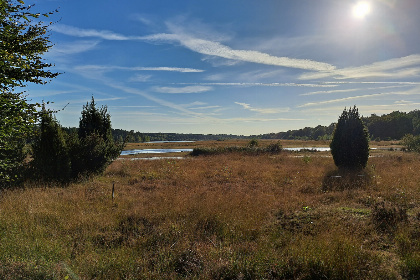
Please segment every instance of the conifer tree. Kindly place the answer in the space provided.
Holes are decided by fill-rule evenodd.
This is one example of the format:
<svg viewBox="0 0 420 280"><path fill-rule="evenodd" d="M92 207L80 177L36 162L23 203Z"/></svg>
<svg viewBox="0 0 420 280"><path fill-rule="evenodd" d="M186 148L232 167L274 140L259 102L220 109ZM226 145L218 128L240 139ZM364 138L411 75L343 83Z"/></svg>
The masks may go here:
<svg viewBox="0 0 420 280"><path fill-rule="evenodd" d="M366 167L369 155L369 141L367 129L361 119L357 108L355 106L347 110L345 108L337 123L333 134L333 138L330 146L335 165L341 169L362 169Z"/></svg>
<svg viewBox="0 0 420 280"><path fill-rule="evenodd" d="M62 182L70 180L71 170L71 164L66 141L66 134L61 127L51 112L47 111L44 106L41 113L40 134L33 145L33 160L31 164L35 172L36 176L44 180L60 181Z"/></svg>
<svg viewBox="0 0 420 280"><path fill-rule="evenodd" d="M91 174L97 174L103 172L108 165L116 158L120 155L122 148L123 150L124 143L115 143L112 134L111 119L106 106L103 106L99 109L97 108L93 96L92 101L83 106L82 115L79 122L78 138L73 136L71 142L72 170L73 176L78 176L82 174L88 175Z"/></svg>

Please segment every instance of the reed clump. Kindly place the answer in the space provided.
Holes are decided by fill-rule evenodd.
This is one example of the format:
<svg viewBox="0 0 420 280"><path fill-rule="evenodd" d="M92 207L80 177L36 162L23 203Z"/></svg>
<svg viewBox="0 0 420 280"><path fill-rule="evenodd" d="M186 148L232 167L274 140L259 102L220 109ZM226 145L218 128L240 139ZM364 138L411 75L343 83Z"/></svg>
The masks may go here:
<svg viewBox="0 0 420 280"><path fill-rule="evenodd" d="M233 153L171 159L143 161L117 160L108 167L104 175L84 182L71 184L65 188L36 185L27 188L1 192L0 201L0 278L7 279L266 279L416 279L420 266L420 230L419 226L420 194L418 190L420 159L410 154L388 155L370 158L366 171L371 179L353 188L349 179L345 187L325 187L325 179L335 167L331 157L310 155L310 160L303 160L295 154L283 152L277 154L265 153L251 154ZM114 199L110 194L114 183L115 187Z"/></svg>

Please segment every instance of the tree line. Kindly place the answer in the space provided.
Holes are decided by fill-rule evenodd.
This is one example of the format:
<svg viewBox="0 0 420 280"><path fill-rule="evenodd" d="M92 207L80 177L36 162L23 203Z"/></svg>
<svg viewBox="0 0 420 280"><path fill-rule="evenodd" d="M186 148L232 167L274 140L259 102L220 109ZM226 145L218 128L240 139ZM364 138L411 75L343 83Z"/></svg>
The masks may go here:
<svg viewBox="0 0 420 280"><path fill-rule="evenodd" d="M297 140L331 140L336 124L335 122L327 126L319 125L315 127L307 127L295 130L290 130L283 132L246 136L242 135L224 134L193 134L171 133L150 133L129 131L121 129L113 129L112 134L115 141L121 141L126 138L128 142L134 142L136 143L154 141L191 141L214 140L241 139L274 139ZM420 110L414 110L407 113L405 112L396 111L379 116L374 114L368 117L359 117L368 130L369 139L377 141L384 140L401 140L406 134L415 135L420 135ZM77 128L66 128L67 132L77 130Z"/></svg>
<svg viewBox="0 0 420 280"><path fill-rule="evenodd" d="M414 110L407 113L406 112L394 111L388 114L384 114L380 116L373 114L368 117L360 116L361 120L367 128L369 137L372 140L380 141L381 140L401 140L406 134L420 135L420 110ZM265 139L283 139L306 140L331 140L336 123L332 123L328 126L319 125L315 127L306 127L302 129L294 130L289 130L284 132L265 134L260 135L258 138Z"/></svg>

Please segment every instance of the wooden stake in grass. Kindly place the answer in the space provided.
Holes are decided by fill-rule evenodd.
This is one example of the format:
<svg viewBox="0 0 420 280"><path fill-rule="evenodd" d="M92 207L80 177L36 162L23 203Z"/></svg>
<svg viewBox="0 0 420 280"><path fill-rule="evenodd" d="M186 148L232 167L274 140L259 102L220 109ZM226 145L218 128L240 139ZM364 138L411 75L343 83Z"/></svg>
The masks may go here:
<svg viewBox="0 0 420 280"><path fill-rule="evenodd" d="M112 203L114 200L115 186L114 188L115 183L113 183L112 190Z"/></svg>

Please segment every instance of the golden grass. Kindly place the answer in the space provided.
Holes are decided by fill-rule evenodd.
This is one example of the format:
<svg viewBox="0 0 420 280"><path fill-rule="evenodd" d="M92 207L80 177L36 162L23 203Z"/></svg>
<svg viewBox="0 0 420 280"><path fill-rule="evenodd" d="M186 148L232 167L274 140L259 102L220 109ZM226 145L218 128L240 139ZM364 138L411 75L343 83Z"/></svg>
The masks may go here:
<svg viewBox="0 0 420 280"><path fill-rule="evenodd" d="M325 177L335 169L332 159L325 153L308 153L304 155L293 153L251 156L236 154L177 159L145 160L118 160L110 165L103 176L64 188L51 186L29 186L25 189L1 192L0 204L0 278L45 279L182 279L395 279L403 278L415 279L420 267L420 204L420 159L418 155L388 152L369 159L366 175L370 178L354 188L350 185L344 188L325 188ZM406 219L395 219L395 213L407 213ZM115 184L115 198L111 198L111 188ZM342 184L342 178L333 184Z"/></svg>

